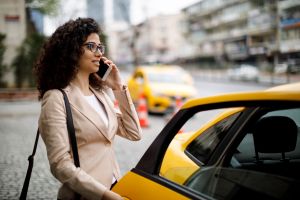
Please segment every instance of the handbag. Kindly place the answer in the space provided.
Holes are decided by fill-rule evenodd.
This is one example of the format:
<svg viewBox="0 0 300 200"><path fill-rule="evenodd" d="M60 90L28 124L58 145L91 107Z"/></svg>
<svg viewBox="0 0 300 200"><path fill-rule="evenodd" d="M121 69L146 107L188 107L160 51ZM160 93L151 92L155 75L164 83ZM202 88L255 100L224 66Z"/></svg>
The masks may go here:
<svg viewBox="0 0 300 200"><path fill-rule="evenodd" d="M72 115L69 101L67 96L65 92L61 89L60 90L63 95L65 104L66 112L66 120L69 137L69 138L71 142L71 146L73 154L74 163L76 167L80 167L80 163L79 158L77 144L74 127ZM28 157L29 164L27 170L26 176L23 185L20 197L20 200L26 200L27 196L28 189L32 171L33 166L34 162L34 158L36 151L39 137L40 133L38 128L37 132L34 145L32 154ZM80 194L76 193L75 194L75 199L80 199Z"/></svg>

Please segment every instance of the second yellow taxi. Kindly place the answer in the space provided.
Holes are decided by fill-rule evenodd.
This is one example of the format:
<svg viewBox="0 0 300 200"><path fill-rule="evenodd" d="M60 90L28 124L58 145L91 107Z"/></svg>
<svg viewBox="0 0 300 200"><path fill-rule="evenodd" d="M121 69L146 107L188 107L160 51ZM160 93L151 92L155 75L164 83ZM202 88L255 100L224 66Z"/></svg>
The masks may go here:
<svg viewBox="0 0 300 200"><path fill-rule="evenodd" d="M188 99L196 97L197 92L194 86L193 80L190 74L182 68L178 66L162 65L152 65L150 66L143 66L137 67L128 81L128 87L134 102L137 104L142 94L145 98L147 103L147 107L149 112L158 113L163 113L172 112L175 106L175 102L179 99L182 103Z"/></svg>

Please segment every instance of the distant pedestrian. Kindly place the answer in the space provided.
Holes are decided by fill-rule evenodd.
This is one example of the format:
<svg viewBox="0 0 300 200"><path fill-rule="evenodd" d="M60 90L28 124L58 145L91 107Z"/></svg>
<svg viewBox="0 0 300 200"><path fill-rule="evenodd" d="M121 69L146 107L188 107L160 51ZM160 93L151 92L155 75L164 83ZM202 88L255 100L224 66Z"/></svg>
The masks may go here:
<svg viewBox="0 0 300 200"><path fill-rule="evenodd" d="M104 52L104 47L99 37L99 28L96 22L90 18L79 18L67 22L58 28L44 45L39 59L35 67L37 78L37 87L39 91L41 102L41 112L39 120L39 128L46 147L52 174L62 183L57 199L74 199L75 191L81 195L81 199L123 199L118 195L110 190L111 186L120 178L120 172L113 148L115 134L131 140L140 140L141 132L138 117L127 88L122 82L118 68L112 61L103 56ZM63 89L66 93L70 102L77 141L80 163L80 167L76 168L73 161L66 122L66 112L62 93L57 89ZM103 81L96 73L102 65L98 64L101 59L112 68L107 80ZM108 94L107 90L112 90L120 110L116 111L113 102Z"/></svg>

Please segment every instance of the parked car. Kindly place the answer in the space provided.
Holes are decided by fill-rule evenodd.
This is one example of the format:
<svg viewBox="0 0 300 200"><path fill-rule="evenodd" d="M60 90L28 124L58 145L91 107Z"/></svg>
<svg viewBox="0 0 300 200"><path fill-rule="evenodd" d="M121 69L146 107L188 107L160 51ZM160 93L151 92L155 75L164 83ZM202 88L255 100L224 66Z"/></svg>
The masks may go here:
<svg viewBox="0 0 300 200"><path fill-rule="evenodd" d="M257 67L251 65L243 64L238 67L230 69L227 72L227 74L230 80L248 81L253 81L257 82L259 79L259 71Z"/></svg>
<svg viewBox="0 0 300 200"><path fill-rule="evenodd" d="M143 94L147 103L147 107L150 112L157 113L162 113L171 112L174 108L174 103L178 98L183 102L191 98L196 97L197 91L193 83L193 79L191 75L186 71L182 68L178 66L160 65L153 65L149 66L143 66L136 68L132 75L128 81L128 87L133 100L136 105Z"/></svg>
<svg viewBox="0 0 300 200"><path fill-rule="evenodd" d="M289 59L288 62L288 72L292 74L299 74L300 72L300 60L299 58L295 59L296 58L292 59Z"/></svg>
<svg viewBox="0 0 300 200"><path fill-rule="evenodd" d="M274 73L277 74L284 74L288 73L288 65L285 63L279 63L281 64L277 64L274 68Z"/></svg>
<svg viewBox="0 0 300 200"><path fill-rule="evenodd" d="M275 66L274 71L275 74L287 74L285 73L292 74L296 74L300 72L300 63L297 64L296 61L292 62L291 60L289 63L282 63Z"/></svg>
<svg viewBox="0 0 300 200"><path fill-rule="evenodd" d="M126 199L141 199L145 200L156 199L268 199L300 199L300 193L300 82L276 87L265 91L259 91L227 94L190 100L184 104L177 114L170 120L147 150L136 166L130 171L113 187L113 191L117 192ZM178 133L181 129L185 133Z"/></svg>

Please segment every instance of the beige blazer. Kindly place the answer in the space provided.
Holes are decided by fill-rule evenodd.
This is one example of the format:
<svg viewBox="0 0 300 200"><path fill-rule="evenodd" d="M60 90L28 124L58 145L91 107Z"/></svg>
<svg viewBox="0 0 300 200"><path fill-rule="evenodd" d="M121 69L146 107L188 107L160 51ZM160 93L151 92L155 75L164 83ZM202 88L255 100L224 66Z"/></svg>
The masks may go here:
<svg viewBox="0 0 300 200"><path fill-rule="evenodd" d="M41 107L41 112L39 120L39 126L42 138L46 146L48 159L50 164L51 172L62 184L58 194L58 199L72 199L75 191L81 194L84 199L101 199L104 192L109 189L112 183L113 175L118 179L120 178L120 172L113 149L114 140L115 134L130 140L140 140L141 136L141 129L139 123L138 117L126 86L123 91L113 91L119 105L120 112L117 112L111 99L104 90L96 91L91 88L92 91L103 105L108 115L108 126L107 128L99 115L84 98L79 88L72 83L63 90L66 92L70 102L78 146L78 150L81 168L76 168L73 162L72 154L66 124L66 112L62 93L58 90L50 90L46 92L42 100Z"/></svg>

